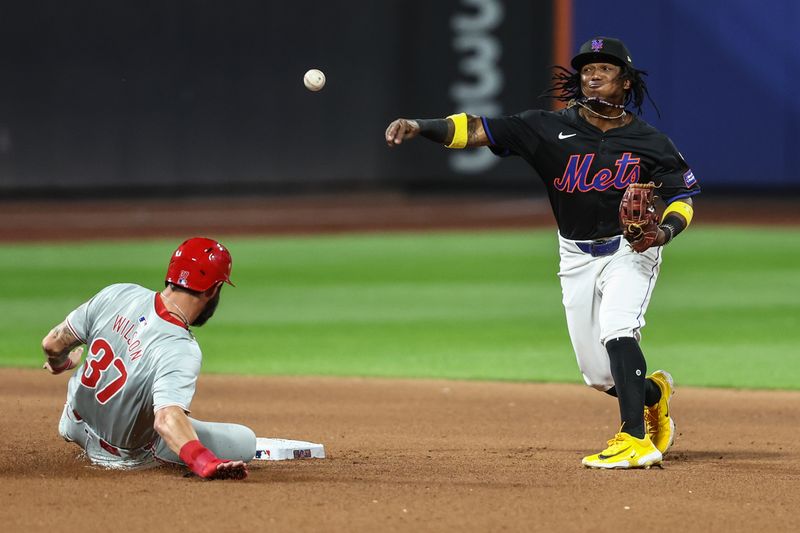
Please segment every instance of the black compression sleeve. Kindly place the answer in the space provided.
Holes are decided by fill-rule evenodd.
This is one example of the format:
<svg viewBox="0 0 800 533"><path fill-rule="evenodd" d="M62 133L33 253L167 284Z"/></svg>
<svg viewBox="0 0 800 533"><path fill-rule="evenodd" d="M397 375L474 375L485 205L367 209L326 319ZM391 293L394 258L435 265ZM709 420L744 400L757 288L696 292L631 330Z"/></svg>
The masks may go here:
<svg viewBox="0 0 800 533"><path fill-rule="evenodd" d="M447 119L415 119L420 128L419 134L431 140L442 144L446 143L449 132L449 128Z"/></svg>
<svg viewBox="0 0 800 533"><path fill-rule="evenodd" d="M629 336L606 341L605 346L609 356L611 374L614 380L619 405L623 431L641 440L645 435L644 410L646 392L646 361L637 341Z"/></svg>
<svg viewBox="0 0 800 533"><path fill-rule="evenodd" d="M664 245L668 244L673 238L686 228L686 225L681 217L671 212L662 222L659 226L666 234L666 238Z"/></svg>

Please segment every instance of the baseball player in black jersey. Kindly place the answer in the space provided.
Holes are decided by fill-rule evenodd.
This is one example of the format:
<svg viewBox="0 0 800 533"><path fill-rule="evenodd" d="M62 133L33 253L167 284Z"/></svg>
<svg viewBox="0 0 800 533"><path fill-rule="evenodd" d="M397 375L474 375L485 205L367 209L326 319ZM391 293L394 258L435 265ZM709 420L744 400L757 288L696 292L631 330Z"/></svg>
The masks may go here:
<svg viewBox="0 0 800 533"><path fill-rule="evenodd" d="M692 196L700 192L694 175L669 138L628 110L631 106L641 112L644 96L648 95L643 71L636 69L625 45L618 39L598 37L585 42L571 62L574 71L559 67L548 95L569 103L562 111L527 110L515 115L493 118L456 114L443 119L398 119L390 123L384 135L390 148L419 135L454 149L486 146L499 156L522 156L544 181L557 224L560 253L559 273L569 333L585 383L618 398L622 427L601 452L583 458L583 465L596 468L639 468L659 464L673 442L676 428L668 406L675 387L670 374L660 369L647 376L645 358L639 346L640 331L661 264L663 248L690 224L693 215ZM666 206L659 225L655 213L649 239L643 239L620 224L620 205L628 185L652 183Z"/></svg>

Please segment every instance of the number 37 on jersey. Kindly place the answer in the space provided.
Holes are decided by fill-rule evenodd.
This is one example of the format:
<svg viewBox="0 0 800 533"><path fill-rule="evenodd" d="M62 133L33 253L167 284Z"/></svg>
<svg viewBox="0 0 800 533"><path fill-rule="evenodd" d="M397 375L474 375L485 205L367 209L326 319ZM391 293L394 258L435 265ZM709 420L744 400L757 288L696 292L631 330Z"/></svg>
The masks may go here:
<svg viewBox="0 0 800 533"><path fill-rule="evenodd" d="M114 379L100 389L96 391L95 396L100 405L105 404L122 390L128 378L128 374L123 360L115 355L112 347L106 339L96 338L92 343L89 349L81 378L81 384L90 389L96 389L101 378L108 373L113 373Z"/></svg>

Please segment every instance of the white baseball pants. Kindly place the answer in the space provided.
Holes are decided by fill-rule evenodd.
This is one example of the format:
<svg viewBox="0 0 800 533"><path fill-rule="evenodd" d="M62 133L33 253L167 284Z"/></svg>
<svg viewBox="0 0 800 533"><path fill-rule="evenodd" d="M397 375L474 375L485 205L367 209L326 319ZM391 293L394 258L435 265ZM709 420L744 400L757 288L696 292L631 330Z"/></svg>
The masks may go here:
<svg viewBox="0 0 800 533"><path fill-rule="evenodd" d="M606 341L622 337L632 337L639 340L641 328L645 326L645 314L659 273L661 261L661 247L653 247L640 254L632 251L625 240L621 236L619 248L607 255L594 255L583 250L591 247L591 241L572 241L559 236L560 266L559 274L569 333L580 370L587 385L603 391L610 389L614 385L608 354L604 346ZM607 246L601 243L598 248L602 254Z"/></svg>

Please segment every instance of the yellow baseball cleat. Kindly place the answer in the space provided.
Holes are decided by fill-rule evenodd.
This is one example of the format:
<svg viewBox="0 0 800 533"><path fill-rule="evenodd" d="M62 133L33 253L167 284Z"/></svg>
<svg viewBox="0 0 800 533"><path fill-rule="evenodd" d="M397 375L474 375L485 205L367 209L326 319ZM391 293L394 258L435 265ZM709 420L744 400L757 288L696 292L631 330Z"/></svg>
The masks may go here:
<svg viewBox="0 0 800 533"><path fill-rule="evenodd" d="M662 454L654 445L646 433L642 440L623 432L615 434L614 439L608 440L608 447L600 453L584 457L582 463L585 467L595 468L618 469L641 468L648 468L653 465L659 465L662 461Z"/></svg>
<svg viewBox="0 0 800 533"><path fill-rule="evenodd" d="M655 446L664 455L673 444L676 431L676 426L673 419L670 415L669 403L674 392L674 384L672 376L668 372L661 370L657 370L648 377L661 389L661 400L651 407L645 406L644 415L646 431Z"/></svg>

